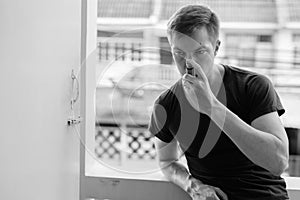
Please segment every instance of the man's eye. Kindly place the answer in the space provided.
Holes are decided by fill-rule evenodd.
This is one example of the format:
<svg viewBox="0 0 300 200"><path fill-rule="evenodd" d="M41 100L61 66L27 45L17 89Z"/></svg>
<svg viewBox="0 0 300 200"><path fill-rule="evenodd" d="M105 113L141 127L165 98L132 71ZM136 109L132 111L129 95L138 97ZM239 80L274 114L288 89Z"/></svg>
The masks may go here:
<svg viewBox="0 0 300 200"><path fill-rule="evenodd" d="M200 50L195 53L199 54L203 54L207 51L203 50Z"/></svg>
<svg viewBox="0 0 300 200"><path fill-rule="evenodd" d="M184 57L184 52L176 51L174 51L175 55L181 56Z"/></svg>

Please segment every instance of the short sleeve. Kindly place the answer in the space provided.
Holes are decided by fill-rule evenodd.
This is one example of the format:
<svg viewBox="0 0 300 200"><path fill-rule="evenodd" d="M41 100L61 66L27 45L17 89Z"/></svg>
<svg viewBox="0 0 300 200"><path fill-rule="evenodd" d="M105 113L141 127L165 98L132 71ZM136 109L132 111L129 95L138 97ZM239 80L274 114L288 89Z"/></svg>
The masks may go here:
<svg viewBox="0 0 300 200"><path fill-rule="evenodd" d="M271 82L267 77L261 75L257 75L248 83L247 94L248 103L249 107L249 121L251 122L255 119L265 114L276 111L280 117L285 111L280 100L280 99Z"/></svg>
<svg viewBox="0 0 300 200"><path fill-rule="evenodd" d="M159 99L155 101L149 124L148 129L153 136L155 136L164 142L168 143L172 141L174 138L174 137L168 128L168 114L166 106L165 106L161 103Z"/></svg>

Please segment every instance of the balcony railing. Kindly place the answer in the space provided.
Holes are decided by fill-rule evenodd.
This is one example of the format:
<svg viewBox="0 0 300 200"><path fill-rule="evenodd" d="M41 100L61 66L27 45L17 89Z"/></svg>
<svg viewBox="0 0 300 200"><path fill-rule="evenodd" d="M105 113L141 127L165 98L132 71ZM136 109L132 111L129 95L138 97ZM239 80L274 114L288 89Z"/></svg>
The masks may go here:
<svg viewBox="0 0 300 200"><path fill-rule="evenodd" d="M253 48L234 48L226 47L224 53L217 58L221 63L228 64L232 64L268 75L276 87L285 87L300 88L300 49L295 47L293 51L283 50L278 50L270 48L265 49ZM167 65L175 65L172 63L172 55L165 46L163 50L159 48L150 50L143 47L143 43L141 42L124 43L110 41L110 42L98 42L99 63L104 63L108 61L127 62L133 62L136 64L140 62L141 66L146 62L153 62L159 64L167 64L162 62L162 60L171 60ZM177 78L172 70L166 71L162 71L156 75L157 78L162 77L169 78ZM171 58L166 59L166 55ZM278 56L280 53L282 56ZM157 70L160 70L158 66Z"/></svg>
<svg viewBox="0 0 300 200"><path fill-rule="evenodd" d="M113 163L117 163L119 166L126 165L134 163L132 167L137 167L142 165L137 165L138 162L143 163L151 163L155 162L156 156L155 148L153 138L147 129L147 125L142 125L140 126L136 125L108 124L109 123L104 124L97 122L96 125L96 133L95 137L96 141L95 153L97 158L101 159L113 161ZM291 176L300 176L300 155L291 155L289 161L289 167L287 171L286 170L286 175Z"/></svg>
<svg viewBox="0 0 300 200"><path fill-rule="evenodd" d="M96 123L96 133L95 138L97 146L95 148L95 152L97 157L101 159L110 159L116 161L121 165L129 160L155 160L156 154L153 139L149 131L148 132L145 125L140 126L136 125L107 124Z"/></svg>

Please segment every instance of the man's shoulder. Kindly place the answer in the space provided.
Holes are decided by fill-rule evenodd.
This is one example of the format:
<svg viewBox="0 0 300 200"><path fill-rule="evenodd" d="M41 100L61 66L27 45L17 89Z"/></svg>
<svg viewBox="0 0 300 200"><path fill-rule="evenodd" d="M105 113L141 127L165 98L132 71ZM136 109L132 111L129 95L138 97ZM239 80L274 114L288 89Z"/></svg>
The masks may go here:
<svg viewBox="0 0 300 200"><path fill-rule="evenodd" d="M257 72L253 71L249 68L236 66L234 65L223 65L226 67L230 70L230 72L236 75L244 76L259 75Z"/></svg>
<svg viewBox="0 0 300 200"><path fill-rule="evenodd" d="M169 101L173 101L174 97L175 99L178 94L180 89L180 87L181 79L178 80L168 88L163 91L162 92L157 98L155 102L156 104L167 105L171 102Z"/></svg>
<svg viewBox="0 0 300 200"><path fill-rule="evenodd" d="M270 80L264 75L259 73L252 70L248 68L244 68L236 66L230 65L226 65L224 66L228 69L229 73L228 73L232 81L233 80L235 79L237 81L241 84L241 83L245 83L247 85L258 82L260 83L267 82ZM234 79L232 78L234 77Z"/></svg>

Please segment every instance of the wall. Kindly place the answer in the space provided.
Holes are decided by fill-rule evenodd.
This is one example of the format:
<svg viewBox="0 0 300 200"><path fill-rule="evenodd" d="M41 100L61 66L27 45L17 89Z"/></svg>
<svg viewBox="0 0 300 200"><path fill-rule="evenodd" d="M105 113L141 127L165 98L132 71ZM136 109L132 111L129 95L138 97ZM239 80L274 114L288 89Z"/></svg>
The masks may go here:
<svg viewBox="0 0 300 200"><path fill-rule="evenodd" d="M0 157L1 163L0 178L0 199L17 200L21 199L66 200L74 200L79 199L79 138L66 123L69 114L71 79L71 69L78 70L80 63L81 23L81 0L53 0L49 1L31 0L24 1L20 0L0 0L0 7L0 84L1 98L0 109L1 113L0 120Z"/></svg>
<svg viewBox="0 0 300 200"><path fill-rule="evenodd" d="M177 186L164 180L159 181L149 180L140 180L120 179L100 178L92 177L88 177L84 180L86 186L85 195L86 197L95 198L100 200L104 199L119 200L150 200L154 199L165 200L190 200L190 196ZM288 191L290 200L299 200L300 194L298 180L294 178L287 178Z"/></svg>

